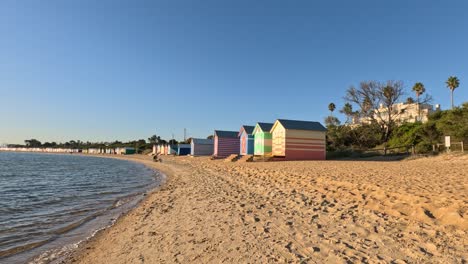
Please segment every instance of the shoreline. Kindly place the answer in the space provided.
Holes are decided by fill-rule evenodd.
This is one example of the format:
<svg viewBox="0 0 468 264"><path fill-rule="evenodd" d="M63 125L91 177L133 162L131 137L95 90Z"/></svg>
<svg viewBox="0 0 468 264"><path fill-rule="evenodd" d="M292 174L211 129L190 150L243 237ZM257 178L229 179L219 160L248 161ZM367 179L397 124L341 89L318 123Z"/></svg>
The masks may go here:
<svg viewBox="0 0 468 264"><path fill-rule="evenodd" d="M107 231L112 228L133 211L138 209L148 198L163 188L170 178L167 173L157 166L157 163L152 161L149 156L139 154L129 155L120 155L98 154L68 153L51 153L54 154L70 154L88 157L106 158L123 160L138 163L143 165L159 174L161 177L160 182L154 188L150 189L143 193L144 197L140 199L129 209L119 214L110 225L94 230L91 236L72 245L74 248L70 250L63 255L50 261L41 261L37 262L37 259L40 255L35 256L34 258L30 259L28 263L67 263L77 256L83 253L84 250L88 248L88 245L95 243L95 241Z"/></svg>
<svg viewBox="0 0 468 264"><path fill-rule="evenodd" d="M243 263L255 260L262 263L269 262L339 263L349 261L359 262L364 261L385 263L422 262L445 263L468 261L466 238L467 231L466 192L467 177L460 177L460 171L468 168L468 156L426 158L404 161L337 161L315 162L241 163L226 163L221 160L213 161L208 158L163 157L163 163L153 163L149 157L128 156L155 167L167 175L167 182L157 191L150 194L136 207L122 217L111 227L104 230L87 242L61 263L172 263L183 262L208 263L212 262Z"/></svg>
<svg viewBox="0 0 468 264"><path fill-rule="evenodd" d="M117 220L135 208L150 194L158 190L167 181L167 176L163 173L153 167L138 161L132 159L122 158L124 160L133 163L142 165L150 171L153 182L146 185L142 185L142 188L136 192L128 193L123 192L124 196L120 196L113 204L108 207L82 219L76 219L76 221L65 227L58 236L43 244L13 255L6 256L4 261L11 261L21 263L59 263L74 251L77 247L93 237L100 232L114 225ZM107 157L103 155L93 155L81 154L73 156L96 158L118 158L116 157ZM71 153L54 153L32 152L30 154L51 154L69 156ZM138 177L138 174L131 174L127 177ZM25 152L15 152L18 153L27 153Z"/></svg>
<svg viewBox="0 0 468 264"><path fill-rule="evenodd" d="M71 257L79 253L80 249L84 247L89 243L90 243L103 232L111 228L121 219L137 208L149 196L161 189L166 182L168 178L166 174L147 163L142 159L137 158L137 159L131 157L136 155L119 155L97 154L69 153L42 153L46 154L73 155L86 157L105 158L118 159L141 164L153 171L155 175L156 184L143 192L130 195L132 197L131 201L124 204L125 208L120 210L117 215L113 215L110 219L108 214L107 216L111 221L109 225L102 226L90 231L92 231L91 235L75 243L69 244L62 247L52 249L41 253L31 258L26 262L31 263L62 263ZM144 197L138 198L141 194ZM50 260L51 254L53 258ZM82 224L84 225L88 223L87 222ZM158 174L160 178L156 177Z"/></svg>

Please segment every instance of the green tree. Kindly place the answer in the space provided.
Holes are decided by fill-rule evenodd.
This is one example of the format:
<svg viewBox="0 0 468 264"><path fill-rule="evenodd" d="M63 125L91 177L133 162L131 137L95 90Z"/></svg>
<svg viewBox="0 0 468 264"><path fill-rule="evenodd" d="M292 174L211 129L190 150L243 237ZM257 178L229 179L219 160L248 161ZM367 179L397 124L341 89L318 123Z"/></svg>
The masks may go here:
<svg viewBox="0 0 468 264"><path fill-rule="evenodd" d="M422 123L416 122L418 123L405 123L401 125L395 129L393 134L388 143L388 147L392 147L408 146L415 145L421 141L420 135L420 131L422 127Z"/></svg>
<svg viewBox="0 0 468 264"><path fill-rule="evenodd" d="M415 103L414 99L412 97L408 97L406 100L407 105L408 104L412 104Z"/></svg>
<svg viewBox="0 0 468 264"><path fill-rule="evenodd" d="M419 82L417 82L413 87L412 89L415 93L417 98L418 114L418 120L421 120L420 109L420 96L425 92L425 88L423 83Z"/></svg>
<svg viewBox="0 0 468 264"><path fill-rule="evenodd" d="M24 140L26 146L32 148L38 148L42 146L42 143L39 141L35 139Z"/></svg>
<svg viewBox="0 0 468 264"><path fill-rule="evenodd" d="M334 103L330 103L328 106L329 112L330 110L330 115L333 116L333 113L336 108L335 104Z"/></svg>
<svg viewBox="0 0 468 264"><path fill-rule="evenodd" d="M419 82L418 82L413 86L412 91L416 92L415 93L418 100L419 98L425 91L425 87L423 83Z"/></svg>
<svg viewBox="0 0 468 264"><path fill-rule="evenodd" d="M455 89L459 87L459 79L455 76L450 76L446 82L447 87L451 90L451 107L453 110L454 106L453 93Z"/></svg>
<svg viewBox="0 0 468 264"><path fill-rule="evenodd" d="M152 136L148 138L149 143L153 144L157 144L160 140L161 139L160 137L156 135L152 135Z"/></svg>
<svg viewBox="0 0 468 264"><path fill-rule="evenodd" d="M339 111L342 113L346 116L346 122L344 122L348 124L351 123L354 116L355 116L355 112L353 112L353 108L351 104L349 103L345 103L345 104L341 110Z"/></svg>
<svg viewBox="0 0 468 264"><path fill-rule="evenodd" d="M326 118L325 119L325 124L327 128L332 126L336 126L335 127L340 125L340 123L339 119L331 115Z"/></svg>

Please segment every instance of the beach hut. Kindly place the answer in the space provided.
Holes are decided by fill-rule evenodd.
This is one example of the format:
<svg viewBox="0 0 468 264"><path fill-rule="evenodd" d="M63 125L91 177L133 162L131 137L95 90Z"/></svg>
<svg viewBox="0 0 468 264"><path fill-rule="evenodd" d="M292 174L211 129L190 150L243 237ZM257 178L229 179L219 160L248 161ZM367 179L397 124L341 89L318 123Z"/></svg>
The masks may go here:
<svg viewBox="0 0 468 264"><path fill-rule="evenodd" d="M256 124L256 125L253 132L254 140L254 155L263 156L270 156L272 153L272 136L270 132L271 128L273 127L273 123L262 123L260 122Z"/></svg>
<svg viewBox="0 0 468 264"><path fill-rule="evenodd" d="M189 155L191 150L189 149L191 148L190 144L178 144L177 153L178 156L187 155Z"/></svg>
<svg viewBox="0 0 468 264"><path fill-rule="evenodd" d="M167 154L170 155L176 155L178 150L178 146L175 144L171 145L168 145L168 147Z"/></svg>
<svg viewBox="0 0 468 264"><path fill-rule="evenodd" d="M122 155L128 155L135 154L136 152L135 148L129 147L120 147L122 148L117 148L116 150L117 152L115 153Z"/></svg>
<svg viewBox="0 0 468 264"><path fill-rule="evenodd" d="M239 154L240 146L240 142L238 136L238 132L234 131L227 131L215 130L214 133L215 134L214 139L214 151L213 155L216 157L223 158L227 157L232 154Z"/></svg>
<svg viewBox="0 0 468 264"><path fill-rule="evenodd" d="M208 139L192 138L191 143L191 155L194 156L208 156L213 155L214 143L213 139Z"/></svg>
<svg viewBox="0 0 468 264"><path fill-rule="evenodd" d="M285 160L324 160L326 157L326 128L318 122L277 119L270 131L272 135L272 155L275 157L281 158Z"/></svg>
<svg viewBox="0 0 468 264"><path fill-rule="evenodd" d="M253 126L252 126L242 125L238 134L238 135L240 142L240 149L239 151L240 155L250 155L254 154L254 138L252 134L255 127Z"/></svg>
<svg viewBox="0 0 468 264"><path fill-rule="evenodd" d="M169 155L171 151L171 145L167 144L165 146L165 155Z"/></svg>

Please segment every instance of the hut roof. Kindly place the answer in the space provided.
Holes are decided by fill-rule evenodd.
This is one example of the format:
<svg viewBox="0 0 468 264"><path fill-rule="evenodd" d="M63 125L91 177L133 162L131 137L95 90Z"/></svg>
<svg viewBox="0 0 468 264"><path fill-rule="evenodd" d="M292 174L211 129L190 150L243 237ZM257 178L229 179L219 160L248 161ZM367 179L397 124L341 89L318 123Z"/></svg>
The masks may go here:
<svg viewBox="0 0 468 264"><path fill-rule="evenodd" d="M216 130L214 131L216 136L223 138L237 138L238 136L238 132L236 131L226 131Z"/></svg>
<svg viewBox="0 0 468 264"><path fill-rule="evenodd" d="M192 142L195 144L204 145L212 145L214 144L213 139L204 139L196 138L192 138Z"/></svg>
<svg viewBox="0 0 468 264"><path fill-rule="evenodd" d="M243 130L247 133L245 134L251 135L253 132L255 128L254 126L243 125L243 127L242 125L238 134L238 136L240 136Z"/></svg>
<svg viewBox="0 0 468 264"><path fill-rule="evenodd" d="M253 126L244 125L241 127L241 131L243 129L245 130L247 134L252 134L253 131L255 127Z"/></svg>
<svg viewBox="0 0 468 264"><path fill-rule="evenodd" d="M257 123L259 127L260 127L262 131L270 131L273 126L273 123L265 123L259 122Z"/></svg>
<svg viewBox="0 0 468 264"><path fill-rule="evenodd" d="M327 130L320 122L310 121L289 120L283 119L279 119L277 120L285 129L302 130L323 131L327 131Z"/></svg>

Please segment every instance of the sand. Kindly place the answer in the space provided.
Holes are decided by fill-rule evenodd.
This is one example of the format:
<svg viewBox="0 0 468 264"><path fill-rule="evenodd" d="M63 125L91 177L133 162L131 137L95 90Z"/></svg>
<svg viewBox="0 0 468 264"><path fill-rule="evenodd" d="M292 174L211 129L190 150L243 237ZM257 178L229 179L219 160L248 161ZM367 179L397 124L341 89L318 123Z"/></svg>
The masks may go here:
<svg viewBox="0 0 468 264"><path fill-rule="evenodd" d="M166 173L169 179L161 190L153 192L135 209L118 220L114 226L98 234L94 239L80 246L79 250L65 261L71 263L300 263L463 263L468 262L467 219L468 155L462 156L446 156L398 161L327 161L231 163L205 158L177 157L163 157L163 164L153 163L145 156L129 156L124 158L142 162Z"/></svg>

